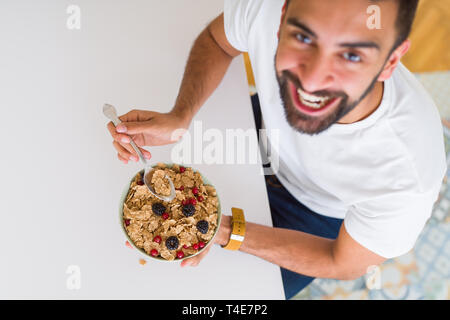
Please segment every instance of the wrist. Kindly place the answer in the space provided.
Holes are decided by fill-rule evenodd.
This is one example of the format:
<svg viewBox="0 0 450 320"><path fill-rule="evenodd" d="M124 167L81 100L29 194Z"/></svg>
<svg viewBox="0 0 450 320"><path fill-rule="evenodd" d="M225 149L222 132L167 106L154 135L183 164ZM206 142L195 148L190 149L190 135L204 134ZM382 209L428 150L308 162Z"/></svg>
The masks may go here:
<svg viewBox="0 0 450 320"><path fill-rule="evenodd" d="M218 234L215 242L221 246L225 246L228 242L231 236L232 230L231 216L223 215L222 216Z"/></svg>
<svg viewBox="0 0 450 320"><path fill-rule="evenodd" d="M185 106L175 105L175 107L168 113L175 117L180 121L182 127L188 129L189 126L192 120L194 115L193 114L191 108Z"/></svg>

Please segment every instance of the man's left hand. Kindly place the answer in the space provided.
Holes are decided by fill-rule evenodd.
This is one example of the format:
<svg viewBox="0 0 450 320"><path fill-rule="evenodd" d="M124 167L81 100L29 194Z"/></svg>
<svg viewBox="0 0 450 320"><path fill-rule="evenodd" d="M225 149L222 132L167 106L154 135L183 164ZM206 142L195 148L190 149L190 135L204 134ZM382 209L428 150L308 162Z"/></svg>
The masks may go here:
<svg viewBox="0 0 450 320"><path fill-rule="evenodd" d="M221 223L217 232L214 242L216 244L223 245L227 244L230 237L231 229L231 216L222 215ZM208 253L212 247L212 245L207 246L202 252L191 258L188 258L182 261L180 265L181 267L190 266L197 266L201 261Z"/></svg>

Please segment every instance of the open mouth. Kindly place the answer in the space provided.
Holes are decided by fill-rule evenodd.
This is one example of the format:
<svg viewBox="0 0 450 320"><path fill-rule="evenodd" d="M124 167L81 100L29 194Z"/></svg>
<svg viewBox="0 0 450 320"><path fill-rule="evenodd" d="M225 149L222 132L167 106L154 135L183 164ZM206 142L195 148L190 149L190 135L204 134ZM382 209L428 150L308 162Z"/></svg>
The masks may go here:
<svg viewBox="0 0 450 320"><path fill-rule="evenodd" d="M329 109L339 103L341 98L336 97L318 96L310 94L306 92L301 89L294 86L292 82L289 81L289 85L291 90L291 96L292 94L294 104L298 109L304 113L315 115L319 115L325 113Z"/></svg>

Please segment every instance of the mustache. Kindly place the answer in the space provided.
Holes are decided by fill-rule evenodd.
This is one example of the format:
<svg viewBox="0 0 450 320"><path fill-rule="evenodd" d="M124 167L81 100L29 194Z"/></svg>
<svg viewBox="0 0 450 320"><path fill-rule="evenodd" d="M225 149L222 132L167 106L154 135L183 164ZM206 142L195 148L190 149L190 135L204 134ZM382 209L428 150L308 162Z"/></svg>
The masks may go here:
<svg viewBox="0 0 450 320"><path fill-rule="evenodd" d="M311 94L319 97L323 97L334 98L341 97L344 99L348 98L348 96L345 92L341 91L336 91L321 90L310 93ZM297 89L299 88L304 91L309 93L308 91L304 89L301 83L300 79L291 72L287 70L283 70L281 78L284 80L288 79L292 82Z"/></svg>

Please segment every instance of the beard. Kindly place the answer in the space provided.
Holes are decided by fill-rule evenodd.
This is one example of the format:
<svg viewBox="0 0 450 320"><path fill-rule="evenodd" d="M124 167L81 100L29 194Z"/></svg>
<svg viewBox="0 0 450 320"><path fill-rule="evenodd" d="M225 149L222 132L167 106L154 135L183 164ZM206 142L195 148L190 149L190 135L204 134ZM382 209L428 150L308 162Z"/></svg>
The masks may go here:
<svg viewBox="0 0 450 320"><path fill-rule="evenodd" d="M337 98L341 100L338 105L333 107L332 111L320 116L313 116L302 113L294 104L289 88L288 81L292 82L296 89L304 90L299 79L289 71L283 70L280 77L276 71L276 76L279 86L280 95L284 109L286 118L290 126L298 132L313 135L319 134L327 129L355 108L373 89L382 70L375 76L368 87L359 98L350 102L349 95L342 91L330 91L324 90L311 93L316 96L325 96L329 98Z"/></svg>

